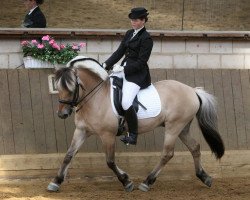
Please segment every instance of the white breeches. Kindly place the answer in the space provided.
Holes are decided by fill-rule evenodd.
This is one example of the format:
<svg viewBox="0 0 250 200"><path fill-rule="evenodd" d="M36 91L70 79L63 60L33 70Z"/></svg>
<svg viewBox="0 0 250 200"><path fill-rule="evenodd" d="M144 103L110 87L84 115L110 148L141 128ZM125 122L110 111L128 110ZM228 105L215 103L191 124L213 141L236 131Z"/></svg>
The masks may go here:
<svg viewBox="0 0 250 200"><path fill-rule="evenodd" d="M123 71L122 72L114 73L111 75L116 76L120 78L123 78L123 86L122 90L123 94L122 99L122 106L124 110L127 110L132 104L134 99L138 93L140 89L140 86L132 82L130 82L125 79L125 75Z"/></svg>

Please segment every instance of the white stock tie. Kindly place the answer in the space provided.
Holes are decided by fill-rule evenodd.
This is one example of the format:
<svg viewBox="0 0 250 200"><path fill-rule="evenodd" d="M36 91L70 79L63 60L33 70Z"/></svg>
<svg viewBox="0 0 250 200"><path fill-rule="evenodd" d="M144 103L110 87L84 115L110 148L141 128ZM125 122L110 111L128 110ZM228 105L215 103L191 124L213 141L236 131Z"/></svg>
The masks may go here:
<svg viewBox="0 0 250 200"><path fill-rule="evenodd" d="M137 32L135 31L134 31L132 36L130 40L135 36Z"/></svg>

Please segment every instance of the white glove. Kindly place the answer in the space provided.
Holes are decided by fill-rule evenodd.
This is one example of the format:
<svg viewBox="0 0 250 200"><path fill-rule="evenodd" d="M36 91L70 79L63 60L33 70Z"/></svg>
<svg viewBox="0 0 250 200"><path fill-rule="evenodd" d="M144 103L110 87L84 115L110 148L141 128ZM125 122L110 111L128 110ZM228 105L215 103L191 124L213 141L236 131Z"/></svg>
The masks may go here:
<svg viewBox="0 0 250 200"><path fill-rule="evenodd" d="M124 70L124 67L119 65L120 64L115 64L113 68L113 72L120 72Z"/></svg>

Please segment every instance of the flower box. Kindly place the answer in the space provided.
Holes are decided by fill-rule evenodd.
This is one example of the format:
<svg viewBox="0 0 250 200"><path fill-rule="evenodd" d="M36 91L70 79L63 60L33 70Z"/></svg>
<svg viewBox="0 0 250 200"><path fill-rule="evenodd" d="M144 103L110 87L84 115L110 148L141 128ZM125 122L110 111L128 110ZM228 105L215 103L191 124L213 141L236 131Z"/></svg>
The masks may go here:
<svg viewBox="0 0 250 200"><path fill-rule="evenodd" d="M71 44L65 44L67 45L57 43L53 38L48 35L41 37L41 41L34 40L28 41L27 40L21 41L21 44L23 52L23 59L25 68L56 68L61 67L66 65L66 63L78 55L78 51L80 51L80 48L86 46L86 43L75 44L74 42L71 46Z"/></svg>
<svg viewBox="0 0 250 200"><path fill-rule="evenodd" d="M42 61L34 58L30 56L25 57L23 59L25 68L54 68L54 65L48 62Z"/></svg>

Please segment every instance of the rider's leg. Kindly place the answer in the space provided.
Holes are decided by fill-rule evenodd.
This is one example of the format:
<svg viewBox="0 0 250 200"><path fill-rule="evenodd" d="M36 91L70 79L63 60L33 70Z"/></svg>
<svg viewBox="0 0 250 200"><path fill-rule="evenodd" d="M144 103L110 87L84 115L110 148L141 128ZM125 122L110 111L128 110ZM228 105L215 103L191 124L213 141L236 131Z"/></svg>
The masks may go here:
<svg viewBox="0 0 250 200"><path fill-rule="evenodd" d="M131 144L136 145L137 141L138 129L138 121L136 112L132 104L133 104L133 102L140 89L140 87L134 83L130 82L128 82L124 77L123 84L123 91L122 106L125 111L125 118L128 124L129 136L127 137L122 138L121 141L122 141L127 144L127 143Z"/></svg>

